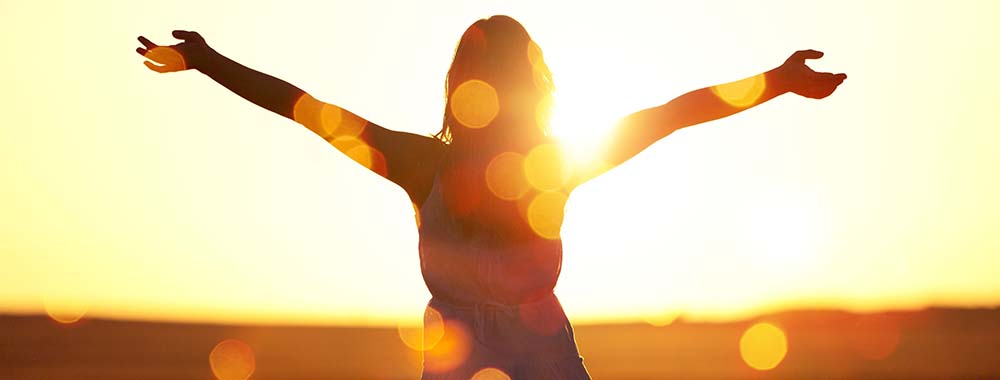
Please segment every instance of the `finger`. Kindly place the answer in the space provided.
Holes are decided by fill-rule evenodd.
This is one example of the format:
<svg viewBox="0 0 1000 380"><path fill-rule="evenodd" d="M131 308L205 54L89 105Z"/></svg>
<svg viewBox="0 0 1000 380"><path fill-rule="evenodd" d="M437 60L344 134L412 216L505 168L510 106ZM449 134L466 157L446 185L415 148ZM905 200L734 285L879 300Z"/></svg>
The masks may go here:
<svg viewBox="0 0 1000 380"><path fill-rule="evenodd" d="M183 40L195 39L199 39L200 37L197 32L190 31L178 30L174 30L172 33L173 37Z"/></svg>
<svg viewBox="0 0 1000 380"><path fill-rule="evenodd" d="M149 51L143 48L136 48L136 52L140 55L145 56L147 53Z"/></svg>
<svg viewBox="0 0 1000 380"><path fill-rule="evenodd" d="M138 40L141 44L145 46L146 49L151 49L156 47L159 46L152 42L148 39L142 36L138 36Z"/></svg>
<svg viewBox="0 0 1000 380"><path fill-rule="evenodd" d="M828 87L832 87L834 88L843 82L843 78L839 76L835 75L831 73L819 73L815 76L808 82L810 87L818 89L824 89Z"/></svg>
<svg viewBox="0 0 1000 380"><path fill-rule="evenodd" d="M841 83L846 79L846 75L844 74L839 74L825 73L824 78L824 79L827 83L831 83L835 86L840 84Z"/></svg>
<svg viewBox="0 0 1000 380"><path fill-rule="evenodd" d="M159 73L165 73L171 71L165 66L160 66L155 64L150 61L145 61L144 63L146 67L147 67L151 70L155 71Z"/></svg>
<svg viewBox="0 0 1000 380"><path fill-rule="evenodd" d="M825 53L815 50L810 49L808 50L802 50L795 52L792 56L793 59L800 61L804 61L808 59L817 59L822 57Z"/></svg>

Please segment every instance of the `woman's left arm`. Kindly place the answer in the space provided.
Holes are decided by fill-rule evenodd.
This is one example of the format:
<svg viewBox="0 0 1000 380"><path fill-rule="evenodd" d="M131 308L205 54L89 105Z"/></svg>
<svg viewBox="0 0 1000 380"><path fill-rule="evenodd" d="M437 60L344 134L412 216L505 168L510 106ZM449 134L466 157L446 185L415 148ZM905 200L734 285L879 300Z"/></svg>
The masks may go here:
<svg viewBox="0 0 1000 380"><path fill-rule="evenodd" d="M794 53L779 67L757 75L737 81L691 91L659 106L633 113L620 121L607 140L603 142L605 148L595 154L601 165L589 165L598 169L577 171L573 183L580 184L626 161L662 138L679 129L726 117L761 104L787 92L795 93L809 98L820 99L830 95L846 78L846 74L819 73L806 66L805 61L822 57L823 53L813 50L802 50Z"/></svg>

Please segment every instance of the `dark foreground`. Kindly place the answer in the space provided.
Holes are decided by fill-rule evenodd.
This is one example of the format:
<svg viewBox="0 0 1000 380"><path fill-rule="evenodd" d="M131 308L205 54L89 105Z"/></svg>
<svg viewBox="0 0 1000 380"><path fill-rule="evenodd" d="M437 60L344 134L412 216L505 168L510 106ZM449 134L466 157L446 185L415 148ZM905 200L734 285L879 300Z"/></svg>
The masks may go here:
<svg viewBox="0 0 1000 380"><path fill-rule="evenodd" d="M781 313L746 321L720 324L686 323L681 320L663 328L644 325L581 325L576 328L578 343L590 372L596 380L687 379L1000 379L1000 309L932 309L921 311L860 315L834 311L805 311ZM44 317L0 316L0 379L206 379L214 379L208 360L209 351L224 338L235 338L246 342L254 351L257 367L251 379L305 380L310 379L418 379L420 370L420 353L404 346L395 328L230 326L94 320L84 320L72 325L62 325ZM760 371L749 368L740 357L739 342L742 332L759 320L781 326L788 338L788 354L774 370Z"/></svg>

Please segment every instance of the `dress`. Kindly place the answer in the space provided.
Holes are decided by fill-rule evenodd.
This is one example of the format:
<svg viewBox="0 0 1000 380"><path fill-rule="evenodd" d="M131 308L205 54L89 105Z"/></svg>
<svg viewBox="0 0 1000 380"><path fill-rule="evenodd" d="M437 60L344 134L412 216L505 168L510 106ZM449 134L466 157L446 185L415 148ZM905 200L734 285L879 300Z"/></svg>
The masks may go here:
<svg viewBox="0 0 1000 380"><path fill-rule="evenodd" d="M562 241L537 237L530 239L510 239L511 233L502 229L471 225L469 220L456 217L448 205L448 197L439 173L428 196L419 210L419 247L422 276L432 295L425 314L425 342L437 341L437 345L425 352L422 380L469 380L478 372L487 370L478 377L495 379L498 369L514 380L548 379L557 380L590 380L576 346L573 330L558 300L552 292L561 269Z"/></svg>

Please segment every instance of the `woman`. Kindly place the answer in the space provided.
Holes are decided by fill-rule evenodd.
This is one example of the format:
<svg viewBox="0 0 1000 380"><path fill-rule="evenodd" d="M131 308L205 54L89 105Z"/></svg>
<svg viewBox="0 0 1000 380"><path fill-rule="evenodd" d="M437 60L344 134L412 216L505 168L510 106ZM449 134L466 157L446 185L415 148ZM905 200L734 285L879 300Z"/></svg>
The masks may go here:
<svg viewBox="0 0 1000 380"><path fill-rule="evenodd" d="M796 52L779 67L745 80L692 91L667 103L626 116L585 164L562 162L561 148L548 132L546 110L553 89L551 76L539 49L519 23L506 15L476 21L462 36L446 80L446 109L441 130L433 137L390 131L336 106L319 101L297 87L234 62L213 50L197 32L175 31L173 36L185 42L167 47L158 46L141 36L138 53L155 62L144 63L158 73L196 69L245 99L304 125L358 162L404 189L418 210L419 248L422 274L432 296L425 314L425 337L434 347L425 353L423 379L467 379L501 372L514 379L590 379L578 352L571 327L553 291L561 268L562 247L559 235L565 200L576 186L625 161L677 129L725 117L789 92L812 98L826 98L847 77L843 74L818 73L805 66L805 59L818 58L823 54L812 50Z"/></svg>

